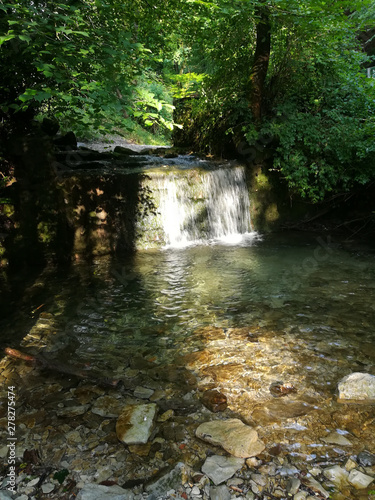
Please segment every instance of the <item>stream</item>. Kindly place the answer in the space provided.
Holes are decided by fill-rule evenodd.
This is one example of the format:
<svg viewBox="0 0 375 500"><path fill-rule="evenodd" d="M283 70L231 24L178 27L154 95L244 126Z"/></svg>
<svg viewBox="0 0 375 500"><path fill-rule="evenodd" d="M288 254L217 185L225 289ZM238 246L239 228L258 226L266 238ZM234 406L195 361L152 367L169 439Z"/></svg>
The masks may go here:
<svg viewBox="0 0 375 500"><path fill-rule="evenodd" d="M90 263L78 260L65 270L46 269L29 287L34 299L1 321L2 347L9 346L34 355L72 367L72 376L4 356L0 362L2 389L0 413L2 426L7 424L6 391L10 385L16 393L16 457L27 464L30 450L35 450L34 463L17 472L23 498L33 498L34 489L25 485L32 477L40 477L45 467L68 473L64 494L55 477L50 480L51 490L43 498L67 498L89 483L112 482L128 488L141 488L135 492L142 498L142 485L155 471L181 462L198 471L207 455L221 452L194 437L198 424L213 419L237 418L256 429L266 448L257 465L271 463L297 471L309 464L309 476L321 466L340 464L362 452L375 453L375 410L372 404L344 404L337 402L337 383L345 376L356 371L375 375L375 342L375 252L370 246L337 241L327 235L288 232L261 236L252 230L250 219L240 214L249 209L244 197L242 172L236 169L232 188L223 194L223 186L231 185L225 172L205 174L205 197L197 195L194 205L210 219L203 232L197 233L195 223L199 218L186 208L193 198L184 198L184 181L174 182L176 175L158 177L159 191L167 196L159 205L166 237L164 247L139 250L131 257L97 257ZM125 447L116 437L115 422L125 404L157 403L160 417L148 444L137 448ZM214 388L227 398L227 410L214 414L201 403L203 393ZM284 498L282 494L266 496L266 486L257 483L245 498ZM370 498L346 485L337 498ZM97 378L121 381L116 388L104 388L94 382ZM272 388L278 385L294 389L284 397L277 397ZM196 498L189 489L181 496L143 496L147 498ZM8 446L2 445L0 456L6 461ZM87 380L74 376L74 370L87 374ZM201 498L212 498L202 487ZM214 199L215 189L223 203ZM365 472L375 474L373 465ZM331 483L331 491L341 490Z"/></svg>

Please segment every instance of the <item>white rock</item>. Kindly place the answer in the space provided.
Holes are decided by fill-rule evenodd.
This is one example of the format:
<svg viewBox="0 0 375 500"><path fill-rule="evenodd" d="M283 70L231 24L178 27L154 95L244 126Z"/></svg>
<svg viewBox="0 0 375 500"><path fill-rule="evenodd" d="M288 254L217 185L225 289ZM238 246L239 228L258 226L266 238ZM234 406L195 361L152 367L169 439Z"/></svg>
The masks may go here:
<svg viewBox="0 0 375 500"><path fill-rule="evenodd" d="M244 464L244 460L240 458L234 457L227 457L215 455L208 457L202 467L202 472L208 476L214 483L216 486L223 482L232 477Z"/></svg>
<svg viewBox="0 0 375 500"><path fill-rule="evenodd" d="M246 425L240 419L229 419L227 420L216 420L204 423L199 426L196 431L196 436L212 444L220 446L233 456L241 458L246 458L258 455L265 449L265 445L258 439L258 434L256 430Z"/></svg>
<svg viewBox="0 0 375 500"><path fill-rule="evenodd" d="M355 372L341 379L338 385L339 395L339 400L354 400L358 401L365 400L375 400L375 376L369 374L367 373Z"/></svg>
<svg viewBox="0 0 375 500"><path fill-rule="evenodd" d="M374 478L365 474L357 470L353 470L349 473L349 477L348 479L350 484L354 486L357 489L363 489L368 487L374 480Z"/></svg>
<svg viewBox="0 0 375 500"><path fill-rule="evenodd" d="M195 485L192 489L191 494L194 495L200 495L200 489L196 486Z"/></svg>
<svg viewBox="0 0 375 500"><path fill-rule="evenodd" d="M333 482L338 487L347 485L348 481L349 473L343 468L337 465L323 470L323 473L325 477Z"/></svg>
<svg viewBox="0 0 375 500"><path fill-rule="evenodd" d="M55 488L55 485L51 483L44 483L41 488L43 493L44 494L48 494L52 492Z"/></svg>
<svg viewBox="0 0 375 500"><path fill-rule="evenodd" d="M149 404L137 405L129 405L125 407L123 412L120 415L116 423L116 433L119 440L126 444L146 444L151 434L157 410L157 406L154 402Z"/></svg>

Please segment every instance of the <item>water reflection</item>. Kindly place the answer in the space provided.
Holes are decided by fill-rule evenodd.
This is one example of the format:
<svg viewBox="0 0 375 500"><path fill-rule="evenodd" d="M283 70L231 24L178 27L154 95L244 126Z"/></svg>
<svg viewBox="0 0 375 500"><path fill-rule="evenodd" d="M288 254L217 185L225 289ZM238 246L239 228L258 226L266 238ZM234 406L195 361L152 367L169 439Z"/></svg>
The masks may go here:
<svg viewBox="0 0 375 500"><path fill-rule="evenodd" d="M306 427L305 439L309 446L315 444L313 434L319 427L311 415L318 412L320 421L330 422L330 412L336 412L335 425L342 425L340 410L334 408L337 381L349 373L359 370L375 374L374 362L375 312L373 293L375 286L375 262L372 253L354 253L332 244L323 251L318 239L291 240L269 237L249 246L198 246L175 250L137 252L132 261L99 259L92 265L76 263L68 276L50 276L50 296L47 313L53 318L53 333L42 348L58 356L69 356L70 363L85 364L100 369L104 375L128 379L127 369L133 358L151 361L156 372L171 366L193 372L197 378L198 390L217 387L227 395L229 406L246 420L257 424L288 425L281 432L298 432ZM270 392L270 386L279 381L295 386L298 392L278 400ZM311 451L306 448L297 452L310 455ZM42 328L39 323L30 334ZM348 421L344 430L351 430ZM357 432L371 432L369 428ZM5 325L10 331L13 326Z"/></svg>

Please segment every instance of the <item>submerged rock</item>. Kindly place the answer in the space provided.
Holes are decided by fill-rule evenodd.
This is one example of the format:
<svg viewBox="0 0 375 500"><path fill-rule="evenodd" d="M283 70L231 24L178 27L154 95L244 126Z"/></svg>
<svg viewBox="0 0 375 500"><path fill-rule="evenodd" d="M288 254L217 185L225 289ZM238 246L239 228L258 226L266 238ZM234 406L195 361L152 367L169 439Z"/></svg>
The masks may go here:
<svg viewBox="0 0 375 500"><path fill-rule="evenodd" d="M187 466L183 463L179 462L172 470L157 480L152 483L147 485L145 489L149 495L146 500L155 500L161 497L168 491L174 489L176 490L181 487L182 484L186 482L188 473L189 473Z"/></svg>
<svg viewBox="0 0 375 500"><path fill-rule="evenodd" d="M203 405L207 407L211 411L216 413L217 412L224 411L227 407L227 399L225 395L216 390L208 390L204 392L204 393L201 399Z"/></svg>
<svg viewBox="0 0 375 500"><path fill-rule="evenodd" d="M284 382L278 381L271 384L269 389L271 393L274 397L284 397L292 393L297 393L297 389L291 384L287 383L282 383Z"/></svg>
<svg viewBox="0 0 375 500"><path fill-rule="evenodd" d="M332 481L336 486L341 487L347 485L348 483L349 472L348 472L343 468L337 465L334 466L329 468L328 468L323 471L324 476L328 479Z"/></svg>
<svg viewBox="0 0 375 500"><path fill-rule="evenodd" d="M138 405L127 405L119 417L116 424L116 433L119 440L126 444L146 444L151 434L157 410L157 405L153 403L148 404Z"/></svg>
<svg viewBox="0 0 375 500"><path fill-rule="evenodd" d="M210 488L210 500L229 500L231 499L231 495L229 489L224 484L223 486L213 487Z"/></svg>
<svg viewBox="0 0 375 500"><path fill-rule="evenodd" d="M365 450L358 454L358 460L361 465L366 467L375 465L375 455Z"/></svg>
<svg viewBox="0 0 375 500"><path fill-rule="evenodd" d="M363 489L368 487L374 480L374 478L363 473L357 470L352 470L349 475L348 479L349 483L357 489Z"/></svg>
<svg viewBox="0 0 375 500"><path fill-rule="evenodd" d="M344 436L343 435L336 432L337 433L331 433L325 437L321 439L324 442L328 444L336 444L342 446L352 446L352 443Z"/></svg>
<svg viewBox="0 0 375 500"><path fill-rule="evenodd" d="M137 386L134 391L134 396L137 398L144 399L148 399L153 395L155 391L152 389L150 389L145 387Z"/></svg>
<svg viewBox="0 0 375 500"><path fill-rule="evenodd" d="M230 478L244 465L244 460L240 458L232 457L227 457L215 455L215 456L208 457L202 467L202 472L208 476L214 483L216 485L218 485Z"/></svg>
<svg viewBox="0 0 375 500"><path fill-rule="evenodd" d="M130 491L124 489L117 485L111 486L107 486L95 484L88 484L77 494L77 500L131 500L134 498L134 494Z"/></svg>
<svg viewBox="0 0 375 500"><path fill-rule="evenodd" d="M375 376L371 375L367 373L355 372L343 378L338 384L339 396L338 401L344 401L349 400L357 402L375 402Z"/></svg>
<svg viewBox="0 0 375 500"><path fill-rule="evenodd" d="M238 419L231 419L227 420L217 420L203 423L197 428L196 433L197 437L212 444L220 446L235 457L246 458L258 455L265 449L265 445L258 439L258 434L256 430L246 425Z"/></svg>

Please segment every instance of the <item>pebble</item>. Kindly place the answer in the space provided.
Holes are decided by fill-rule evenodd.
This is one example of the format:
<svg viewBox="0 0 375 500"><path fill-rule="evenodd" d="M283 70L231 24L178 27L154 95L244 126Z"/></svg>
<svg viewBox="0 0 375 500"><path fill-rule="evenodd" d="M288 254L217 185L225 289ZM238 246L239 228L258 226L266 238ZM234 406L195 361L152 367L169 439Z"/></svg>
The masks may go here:
<svg viewBox="0 0 375 500"><path fill-rule="evenodd" d="M55 485L51 483L44 483L41 488L43 493L44 494L48 494L52 492L55 488Z"/></svg>

